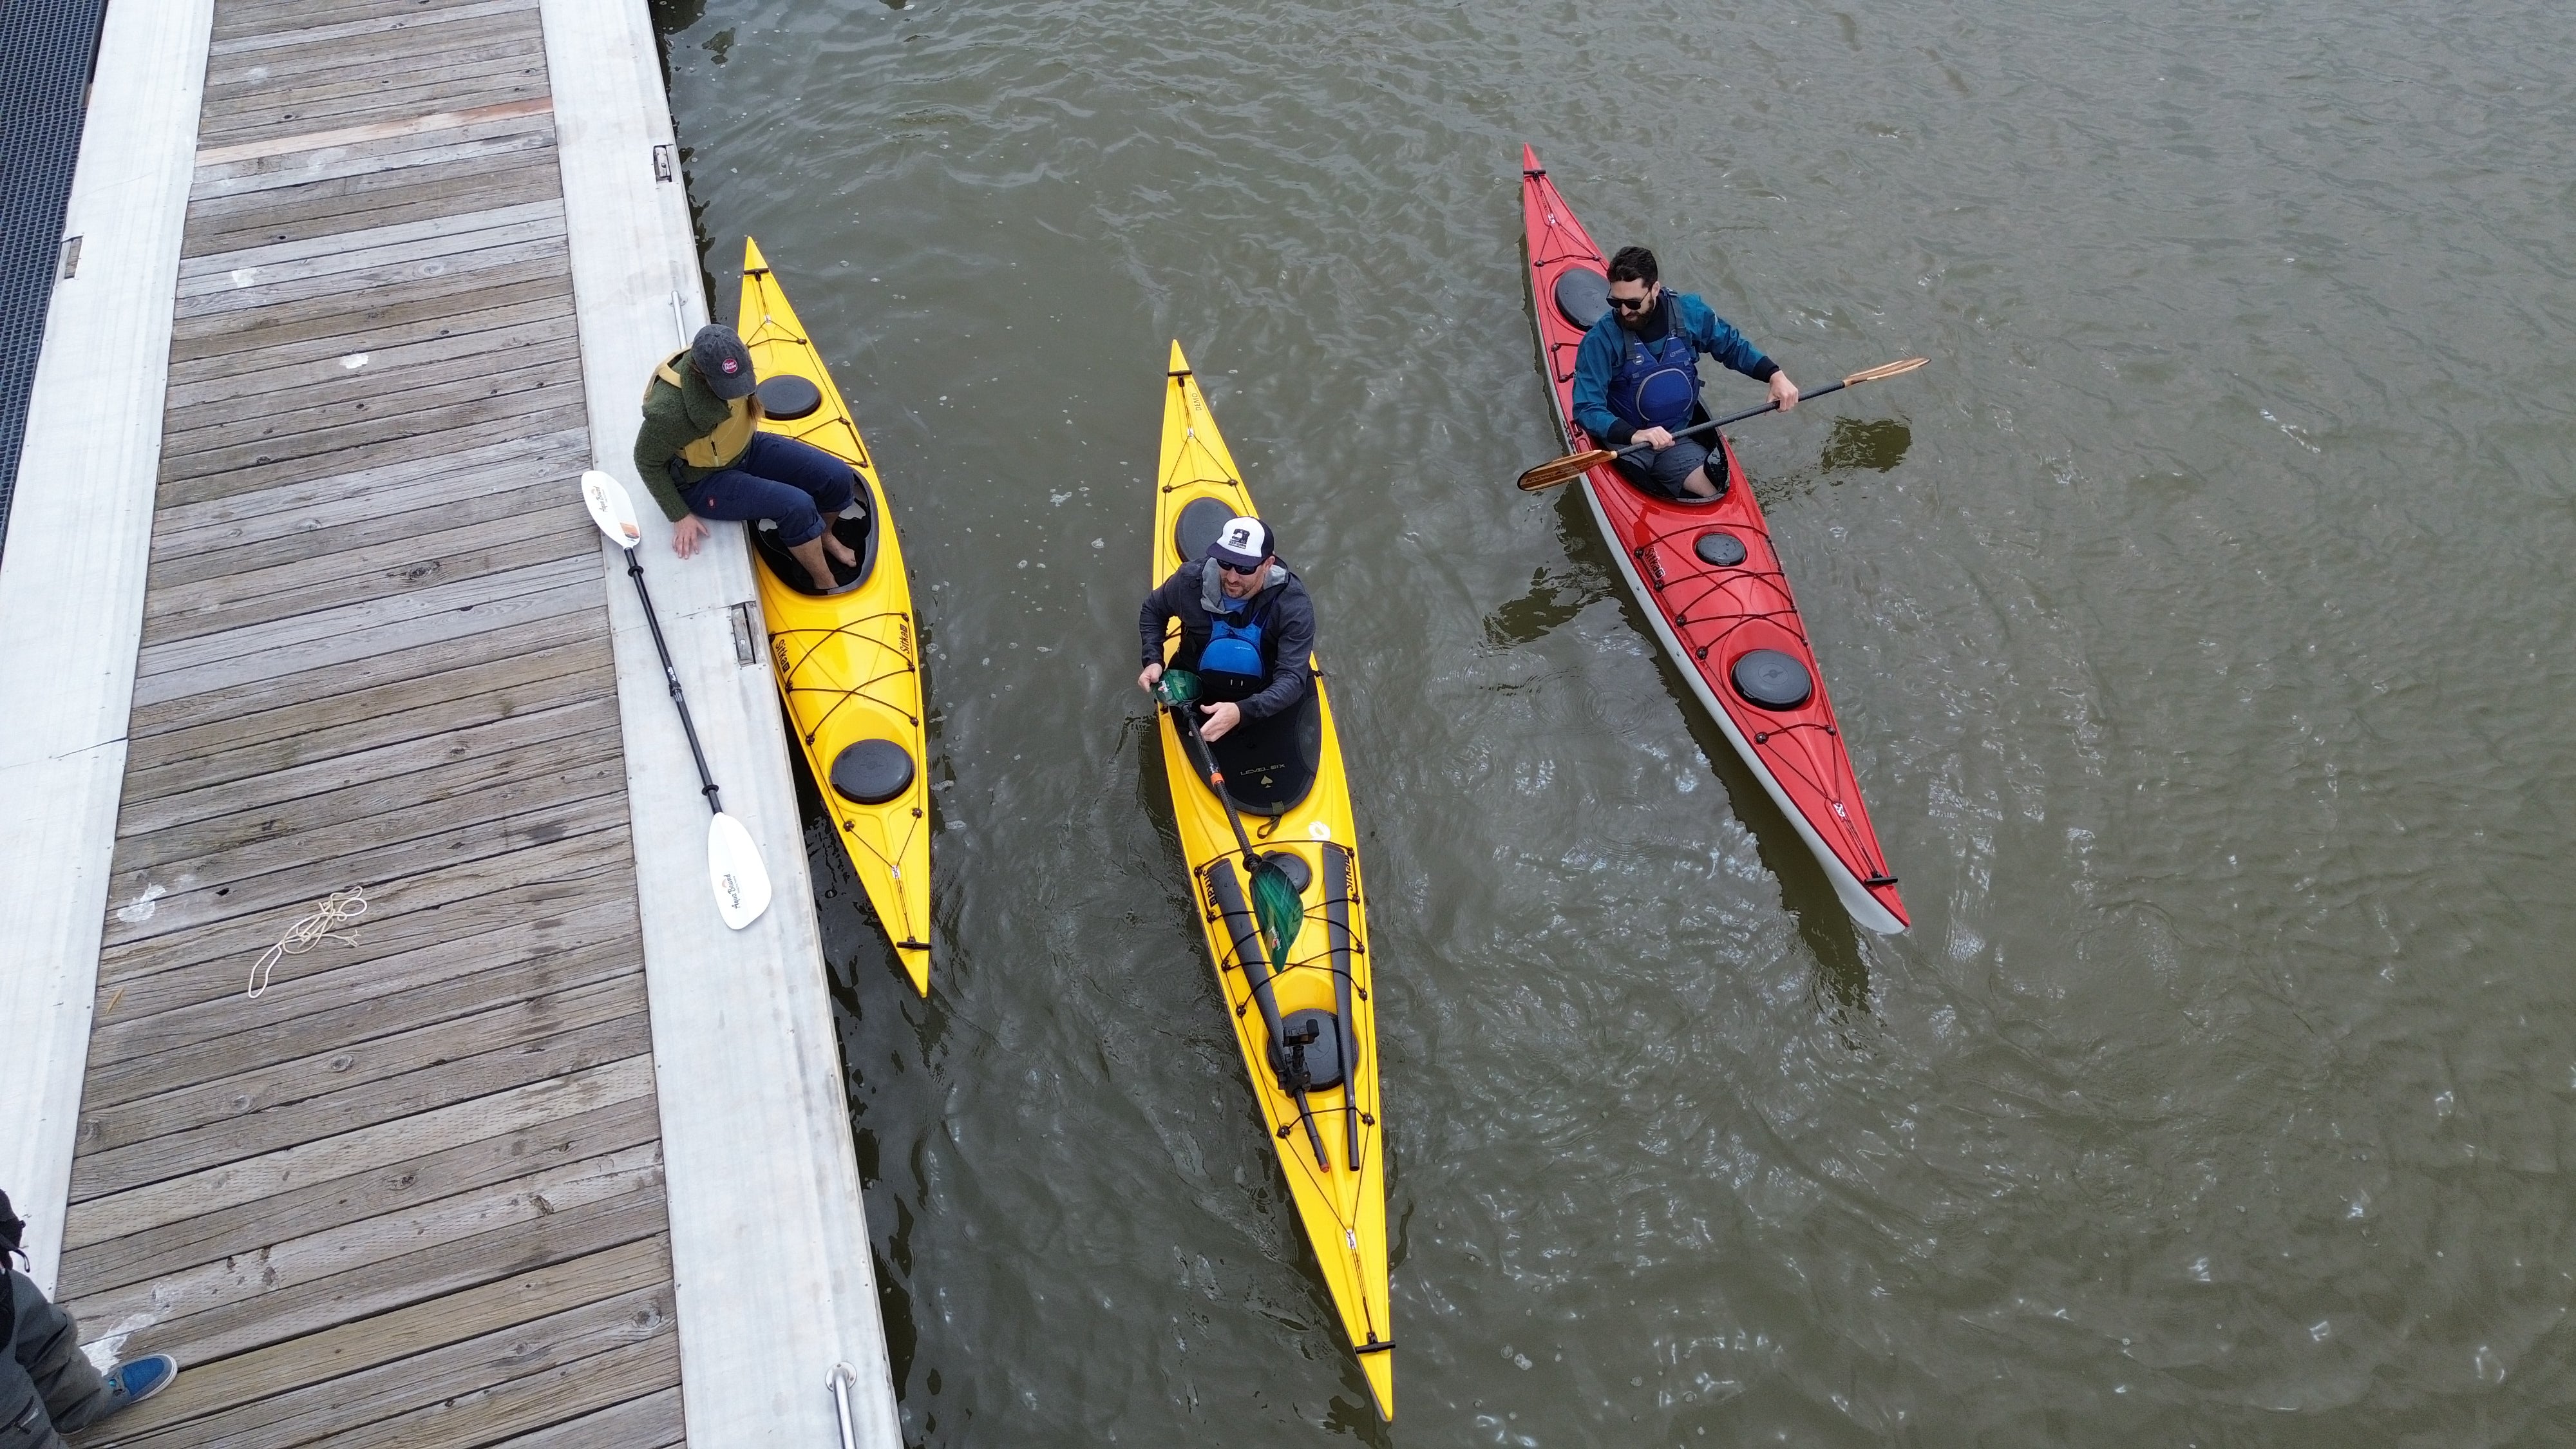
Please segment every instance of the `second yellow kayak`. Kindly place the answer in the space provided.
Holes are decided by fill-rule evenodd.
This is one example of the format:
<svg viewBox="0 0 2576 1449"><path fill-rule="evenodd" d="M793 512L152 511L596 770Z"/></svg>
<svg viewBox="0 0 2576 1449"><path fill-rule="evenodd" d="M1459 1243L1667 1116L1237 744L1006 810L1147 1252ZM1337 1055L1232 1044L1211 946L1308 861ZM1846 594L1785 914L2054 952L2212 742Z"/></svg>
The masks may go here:
<svg viewBox="0 0 2576 1449"><path fill-rule="evenodd" d="M1393 1366L1384 1177L1385 1155L1370 961L1355 828L1337 735L1319 663L1304 704L1264 725L1267 747L1248 724L1214 750L1259 853L1280 862L1300 887L1305 918L1281 963L1272 963L1254 918L1240 850L1223 807L1167 713L1160 729L1166 777L1201 923L1249 1074L1303 1226L1380 1415L1393 1419ZM1177 341L1168 364L1149 583L1158 585L1185 562L1200 558L1228 516L1258 513ZM1303 1107L1285 1083L1260 992L1265 980L1277 1015L1311 1071ZM1166 657L1180 636L1174 620Z"/></svg>

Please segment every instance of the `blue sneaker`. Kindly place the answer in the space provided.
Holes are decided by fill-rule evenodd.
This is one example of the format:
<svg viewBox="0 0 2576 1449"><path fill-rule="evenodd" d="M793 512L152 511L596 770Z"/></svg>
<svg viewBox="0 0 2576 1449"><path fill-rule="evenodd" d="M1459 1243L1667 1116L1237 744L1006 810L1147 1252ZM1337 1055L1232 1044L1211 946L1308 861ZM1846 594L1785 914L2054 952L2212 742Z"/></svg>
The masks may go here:
<svg viewBox="0 0 2576 1449"><path fill-rule="evenodd" d="M170 1385L180 1368L176 1359L169 1354L156 1354L119 1364L105 1375L110 1392L116 1402L110 1413L118 1412L153 1396Z"/></svg>

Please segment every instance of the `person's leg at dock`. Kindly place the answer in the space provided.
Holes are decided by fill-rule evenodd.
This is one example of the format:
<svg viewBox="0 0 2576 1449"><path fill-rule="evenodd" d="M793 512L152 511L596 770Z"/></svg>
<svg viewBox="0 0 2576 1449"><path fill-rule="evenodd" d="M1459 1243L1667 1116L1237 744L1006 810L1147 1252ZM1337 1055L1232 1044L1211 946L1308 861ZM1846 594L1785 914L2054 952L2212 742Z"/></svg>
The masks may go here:
<svg viewBox="0 0 2576 1449"><path fill-rule="evenodd" d="M692 511L706 518L751 522L765 519L777 526L779 542L806 567L818 589L828 592L834 585L831 561L854 566L856 554L832 535L828 521L853 502L856 477L849 464L823 450L775 434L758 434L736 463L681 490Z"/></svg>
<svg viewBox="0 0 2576 1449"><path fill-rule="evenodd" d="M9 1355L0 1361L0 1449L64 1449L63 1437L159 1392L176 1376L177 1364L166 1355L155 1355L124 1364L104 1376L80 1348L74 1317L50 1301L27 1275L6 1269L13 1321Z"/></svg>

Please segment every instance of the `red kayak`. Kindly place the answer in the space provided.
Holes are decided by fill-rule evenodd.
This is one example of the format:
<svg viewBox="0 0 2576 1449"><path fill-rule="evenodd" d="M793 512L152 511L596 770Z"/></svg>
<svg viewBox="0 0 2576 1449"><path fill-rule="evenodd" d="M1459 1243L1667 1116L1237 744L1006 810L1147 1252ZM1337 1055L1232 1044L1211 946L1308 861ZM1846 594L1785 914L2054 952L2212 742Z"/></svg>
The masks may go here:
<svg viewBox="0 0 2576 1449"><path fill-rule="evenodd" d="M1579 480L1594 516L1663 645L1731 742L1824 868L1841 902L1860 925L1879 933L1902 933L1910 923L1867 813L1825 685L1761 511L1732 449L1721 442L1731 484L1716 502L1685 505L1640 491L1605 463ZM1592 323L1607 310L1606 258L1560 197L1531 148L1525 146L1523 199L1528 273L1542 364L1569 453L1597 447L1571 420L1576 348Z"/></svg>

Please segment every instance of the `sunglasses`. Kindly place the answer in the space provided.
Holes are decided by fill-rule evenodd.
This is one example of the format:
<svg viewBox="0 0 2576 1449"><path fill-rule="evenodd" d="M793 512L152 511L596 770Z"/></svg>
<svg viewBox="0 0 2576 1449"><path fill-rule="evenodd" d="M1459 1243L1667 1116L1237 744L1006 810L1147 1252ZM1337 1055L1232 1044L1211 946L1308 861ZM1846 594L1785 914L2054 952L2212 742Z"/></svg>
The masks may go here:
<svg viewBox="0 0 2576 1449"><path fill-rule="evenodd" d="M1654 298L1650 295L1633 298L1624 298L1613 295L1607 299L1612 308L1622 311L1641 311L1653 303Z"/></svg>
<svg viewBox="0 0 2576 1449"><path fill-rule="evenodd" d="M1260 571L1262 565L1239 566L1219 558L1216 565L1225 573L1237 576L1252 576Z"/></svg>

